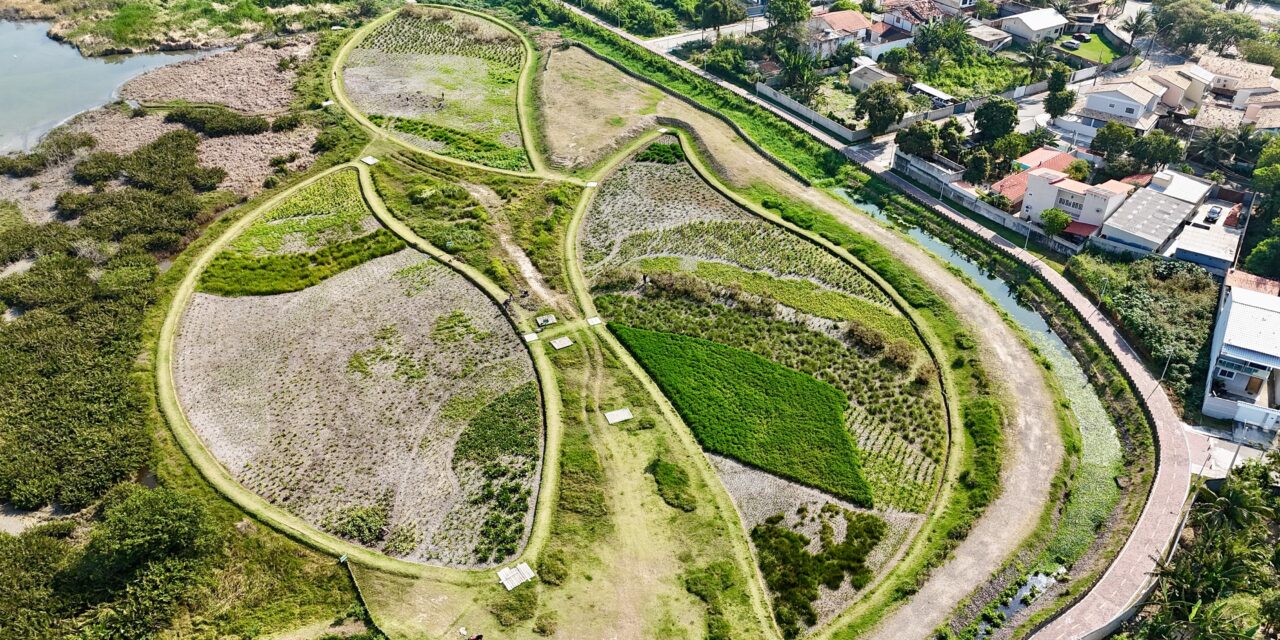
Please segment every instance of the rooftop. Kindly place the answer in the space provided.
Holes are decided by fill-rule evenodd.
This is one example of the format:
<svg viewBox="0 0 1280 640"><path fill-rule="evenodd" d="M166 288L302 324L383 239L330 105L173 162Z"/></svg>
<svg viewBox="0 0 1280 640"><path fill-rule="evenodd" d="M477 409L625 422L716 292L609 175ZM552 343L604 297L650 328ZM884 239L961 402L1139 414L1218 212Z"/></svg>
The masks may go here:
<svg viewBox="0 0 1280 640"><path fill-rule="evenodd" d="M1235 129L1242 123L1245 112L1217 106L1205 103L1190 122L1195 127L1211 129L1220 128Z"/></svg>
<svg viewBox="0 0 1280 640"><path fill-rule="evenodd" d="M1039 167L1046 167L1058 171L1064 170L1076 158L1069 153L1047 147L1043 147L1027 153L1015 160L1015 165L1028 169Z"/></svg>
<svg viewBox="0 0 1280 640"><path fill-rule="evenodd" d="M832 29L841 30L852 33L871 28L872 22L858 11L852 10L843 10L830 12L819 16L815 16L815 19L825 23Z"/></svg>
<svg viewBox="0 0 1280 640"><path fill-rule="evenodd" d="M1136 191L1104 224L1104 229L1120 231L1146 240L1159 246L1168 240L1195 208L1192 204L1148 188L1143 188Z"/></svg>
<svg viewBox="0 0 1280 640"><path fill-rule="evenodd" d="M1196 64L1209 72L1219 76L1233 77L1238 79L1262 77L1270 77L1275 69L1271 66L1253 63L1242 60L1208 54L1202 56Z"/></svg>
<svg viewBox="0 0 1280 640"><path fill-rule="evenodd" d="M890 0L883 5L886 13L898 13L913 24L919 24L944 17L941 11L931 0Z"/></svg>
<svg viewBox="0 0 1280 640"><path fill-rule="evenodd" d="M1230 269L1225 278L1225 284L1233 288L1240 288L1280 297L1280 280L1275 280L1252 274L1235 269Z"/></svg>
<svg viewBox="0 0 1280 640"><path fill-rule="evenodd" d="M977 25L967 28L966 33L978 41L986 43L998 42L1005 39L1012 38L1011 34L997 28L985 25Z"/></svg>
<svg viewBox="0 0 1280 640"><path fill-rule="evenodd" d="M895 75L877 66L872 65L870 66L861 66L852 70L849 74L849 78L856 78L868 84L871 84L880 81L888 81L897 80Z"/></svg>
<svg viewBox="0 0 1280 640"><path fill-rule="evenodd" d="M1280 297L1242 288L1232 288L1229 293L1227 323L1223 341L1224 349L1234 355L1274 367L1280 367Z"/></svg>
<svg viewBox="0 0 1280 640"><path fill-rule="evenodd" d="M1209 258L1216 265L1228 265L1234 262L1242 236L1241 230L1229 227L1225 224L1228 212L1240 205L1220 200L1210 200L1200 206L1196 214L1189 224L1183 228L1173 242L1163 253L1166 257L1177 258L1199 263L1198 256ZM1208 222L1207 214L1214 207L1221 207L1221 213L1217 222Z"/></svg>
<svg viewBox="0 0 1280 640"><path fill-rule="evenodd" d="M1146 188L1197 206L1203 202L1212 187L1211 183L1186 174L1166 169L1156 173L1153 177L1151 182Z"/></svg>
<svg viewBox="0 0 1280 640"><path fill-rule="evenodd" d="M1067 25L1069 21L1051 8L1042 8L1010 16L1004 19L1005 21L1014 20L1020 21L1031 31L1041 31Z"/></svg>
<svg viewBox="0 0 1280 640"><path fill-rule="evenodd" d="M1078 104L1069 111L1068 119L1072 116L1090 118L1101 121L1114 121L1142 131L1148 131L1154 127L1160 116L1153 111L1143 114L1139 117L1122 116L1081 106L1085 101L1081 100Z"/></svg>
<svg viewBox="0 0 1280 640"><path fill-rule="evenodd" d="M1127 80L1102 84L1084 89L1082 93L1089 95L1111 92L1115 92L1141 104L1146 104L1164 93L1165 88L1145 77L1135 80ZM1154 85L1154 89L1149 86Z"/></svg>

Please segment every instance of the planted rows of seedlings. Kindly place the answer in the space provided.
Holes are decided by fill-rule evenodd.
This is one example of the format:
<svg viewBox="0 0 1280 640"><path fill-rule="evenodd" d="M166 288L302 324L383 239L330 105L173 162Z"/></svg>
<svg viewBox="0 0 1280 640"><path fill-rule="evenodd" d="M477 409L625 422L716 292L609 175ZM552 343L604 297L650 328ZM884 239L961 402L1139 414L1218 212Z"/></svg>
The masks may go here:
<svg viewBox="0 0 1280 640"><path fill-rule="evenodd" d="M930 499L944 452L944 422L936 371L906 321L861 273L822 249L743 212L702 182L685 162L669 163L666 154L648 153L654 160L642 163L646 151L603 183L583 223L581 242L597 304L604 318L628 327L691 336L743 350L835 386L847 399L841 421L861 453L862 474L870 484L875 505L922 512ZM670 191L660 187L665 184L679 185Z"/></svg>
<svg viewBox="0 0 1280 640"><path fill-rule="evenodd" d="M525 170L532 168L522 145L516 107L518 82L524 59L524 49L519 37L486 20L459 12L408 6L370 34L350 55L342 73L347 92L372 122L422 149L500 169Z"/></svg>
<svg viewBox="0 0 1280 640"><path fill-rule="evenodd" d="M406 559L455 566L481 566L503 561L517 552L529 526L539 464L541 413L532 364L524 347L496 306L457 273L416 252L405 250L368 262L301 291L271 296L231 297L197 294L184 316L177 343L175 375L179 397L195 430L222 464L248 489L319 527L363 545Z"/></svg>

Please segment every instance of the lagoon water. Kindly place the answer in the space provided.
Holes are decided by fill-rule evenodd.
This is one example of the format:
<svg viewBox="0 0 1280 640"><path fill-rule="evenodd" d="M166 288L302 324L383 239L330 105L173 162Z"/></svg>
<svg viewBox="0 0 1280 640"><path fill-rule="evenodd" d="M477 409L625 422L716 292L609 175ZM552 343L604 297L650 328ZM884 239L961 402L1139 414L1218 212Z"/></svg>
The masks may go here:
<svg viewBox="0 0 1280 640"><path fill-rule="evenodd" d="M52 128L81 112L111 102L120 86L129 79L149 70L202 55L190 52L85 58L73 47L53 41L45 35L50 23L0 21L0 153L28 149Z"/></svg>

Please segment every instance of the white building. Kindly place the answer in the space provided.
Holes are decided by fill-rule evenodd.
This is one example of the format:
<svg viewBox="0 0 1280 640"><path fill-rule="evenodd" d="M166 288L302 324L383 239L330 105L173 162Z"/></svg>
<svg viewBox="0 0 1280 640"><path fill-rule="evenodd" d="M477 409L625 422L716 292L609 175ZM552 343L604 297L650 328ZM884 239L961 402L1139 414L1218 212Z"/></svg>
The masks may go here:
<svg viewBox="0 0 1280 640"><path fill-rule="evenodd" d="M1211 183L1195 177L1165 169L1154 175L1149 185L1134 192L1115 213L1105 221L1093 243L1103 249L1115 252L1142 255L1160 252L1167 248L1177 233L1205 202L1212 187Z"/></svg>
<svg viewBox="0 0 1280 640"><path fill-rule="evenodd" d="M1280 283L1232 271L1227 276L1211 349L1211 364L1202 411L1209 416L1233 421L1235 440L1274 445L1280 425L1280 337Z"/></svg>
<svg viewBox="0 0 1280 640"><path fill-rule="evenodd" d="M877 82L897 82L897 76L879 67L873 63L869 65L863 64L857 66L849 72L848 79L849 86L853 89L860 92L865 90L873 84Z"/></svg>
<svg viewBox="0 0 1280 640"><path fill-rule="evenodd" d="M1148 134L1155 126L1160 116L1156 109L1164 92L1161 87L1148 79L1128 80L1098 85L1082 90L1076 103L1068 113L1055 121L1055 125L1070 134L1075 134L1075 143L1081 145L1086 144L1096 136L1097 131L1110 122L1117 122L1133 129L1139 136Z"/></svg>
<svg viewBox="0 0 1280 640"><path fill-rule="evenodd" d="M1034 42L1044 40L1056 41L1062 34L1069 21L1051 8L1042 8L1033 10L999 19L995 26L1010 34L1022 42Z"/></svg>
<svg viewBox="0 0 1280 640"><path fill-rule="evenodd" d="M991 52L998 51L1008 46L1012 43L1013 36L1005 31L989 26L980 24L969 27L965 32L971 37L984 49Z"/></svg>
<svg viewBox="0 0 1280 640"><path fill-rule="evenodd" d="M1251 104L1261 104L1280 103L1280 80L1272 76L1274 67L1211 55L1203 55L1197 65L1213 75L1211 91L1230 103L1231 108L1242 110Z"/></svg>
<svg viewBox="0 0 1280 640"><path fill-rule="evenodd" d="M1067 213L1075 223L1070 233L1086 237L1103 224L1124 202L1135 186L1113 180L1097 185L1091 185L1069 178L1065 173L1044 167L1028 170L1027 187L1023 201L1022 210L1026 217L1042 224L1041 213L1051 208L1057 208Z"/></svg>

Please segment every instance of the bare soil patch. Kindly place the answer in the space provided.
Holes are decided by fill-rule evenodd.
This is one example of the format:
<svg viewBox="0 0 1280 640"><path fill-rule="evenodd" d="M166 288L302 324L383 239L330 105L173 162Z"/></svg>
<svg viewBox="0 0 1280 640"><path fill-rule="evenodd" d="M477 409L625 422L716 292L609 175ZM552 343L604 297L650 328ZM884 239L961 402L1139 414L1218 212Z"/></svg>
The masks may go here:
<svg viewBox="0 0 1280 640"><path fill-rule="evenodd" d="M453 447L471 419L496 398L535 379L529 355L495 305L460 276L423 255L407 250L368 262L300 292L272 296L229 298L198 294L184 316L177 343L175 371L179 397L195 429L214 454L246 488L322 527L353 508L385 508L380 540L368 544L412 560L470 567L489 507L480 495L485 488L481 469L455 463ZM525 476L525 489L536 495L537 472ZM523 518L526 535L533 509Z"/></svg>
<svg viewBox="0 0 1280 640"><path fill-rule="evenodd" d="M293 86L296 79L295 64L309 57L316 36L307 34L265 43L250 43L236 49L154 70L127 82L121 89L122 97L148 103L182 100L199 103L219 103L243 112L269 114L287 111L294 97Z"/></svg>
<svg viewBox="0 0 1280 640"><path fill-rule="evenodd" d="M256 192L261 189L266 178L276 171L269 162L275 157L294 157L283 166L292 171L300 171L310 166L314 159L311 149L318 131L311 127L302 127L286 132L269 132L253 135L241 135L202 139L198 153L201 164L222 167L228 174L219 187L246 196Z"/></svg>
<svg viewBox="0 0 1280 640"><path fill-rule="evenodd" d="M665 98L661 90L619 72L613 67L576 47L568 47L550 52L544 70L538 75L540 110L549 158L553 164L566 168L580 168L592 165L642 131L654 126L656 106Z"/></svg>

